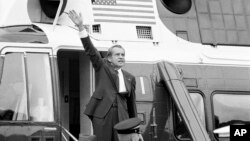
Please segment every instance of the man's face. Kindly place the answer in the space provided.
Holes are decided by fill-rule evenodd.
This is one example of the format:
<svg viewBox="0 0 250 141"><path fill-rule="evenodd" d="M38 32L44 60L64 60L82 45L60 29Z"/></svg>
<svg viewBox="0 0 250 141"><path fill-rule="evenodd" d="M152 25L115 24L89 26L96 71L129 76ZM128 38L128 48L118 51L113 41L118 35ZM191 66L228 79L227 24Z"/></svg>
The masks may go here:
<svg viewBox="0 0 250 141"><path fill-rule="evenodd" d="M115 68L120 68L124 66L125 64L125 50L121 48L115 47L112 49L112 55L108 57L108 60L113 64Z"/></svg>

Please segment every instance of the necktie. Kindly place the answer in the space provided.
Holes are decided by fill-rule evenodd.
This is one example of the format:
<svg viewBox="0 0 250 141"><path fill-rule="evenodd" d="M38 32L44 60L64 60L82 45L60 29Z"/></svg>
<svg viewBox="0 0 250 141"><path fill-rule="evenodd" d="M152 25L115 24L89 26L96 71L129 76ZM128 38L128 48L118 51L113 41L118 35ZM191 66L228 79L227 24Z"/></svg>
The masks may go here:
<svg viewBox="0 0 250 141"><path fill-rule="evenodd" d="M119 85L119 92L126 92L126 88L124 80L124 77L122 72L120 68L118 71Z"/></svg>

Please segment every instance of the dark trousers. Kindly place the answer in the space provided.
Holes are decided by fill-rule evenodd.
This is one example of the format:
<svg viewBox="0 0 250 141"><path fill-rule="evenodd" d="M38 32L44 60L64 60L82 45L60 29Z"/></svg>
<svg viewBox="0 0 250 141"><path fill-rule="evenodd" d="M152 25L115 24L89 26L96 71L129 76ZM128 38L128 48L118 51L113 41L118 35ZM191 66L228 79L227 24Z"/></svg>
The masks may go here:
<svg viewBox="0 0 250 141"><path fill-rule="evenodd" d="M118 110L117 106L112 106L109 111L105 117L105 118L102 119L94 117L92 121L94 132L94 133L97 137L97 141L119 141L118 139L117 132L113 129L114 125L118 123Z"/></svg>

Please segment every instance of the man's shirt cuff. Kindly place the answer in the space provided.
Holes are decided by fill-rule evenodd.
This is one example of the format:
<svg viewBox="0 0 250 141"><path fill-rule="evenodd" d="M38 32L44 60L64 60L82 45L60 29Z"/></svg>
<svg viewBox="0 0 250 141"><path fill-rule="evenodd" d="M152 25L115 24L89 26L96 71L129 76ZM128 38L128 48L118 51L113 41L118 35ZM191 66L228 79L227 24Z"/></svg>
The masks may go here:
<svg viewBox="0 0 250 141"><path fill-rule="evenodd" d="M84 30L79 32L79 36L80 38L84 38L88 36L88 32L84 29Z"/></svg>

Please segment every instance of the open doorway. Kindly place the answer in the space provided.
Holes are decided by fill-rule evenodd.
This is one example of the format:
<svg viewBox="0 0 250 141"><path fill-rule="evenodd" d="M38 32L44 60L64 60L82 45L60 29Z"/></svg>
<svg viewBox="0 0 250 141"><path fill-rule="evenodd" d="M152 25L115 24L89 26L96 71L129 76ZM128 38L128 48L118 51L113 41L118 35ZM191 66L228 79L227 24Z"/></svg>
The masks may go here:
<svg viewBox="0 0 250 141"><path fill-rule="evenodd" d="M60 95L61 103L60 102L61 109L61 125L65 128L73 135L78 139L80 138L80 135L92 134L91 131L92 129L90 120L83 114L84 108L88 101L92 90L92 67L88 58L84 52L79 51L60 50L57 55L58 65L59 70L60 88ZM73 141L67 134L66 138Z"/></svg>

